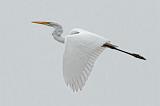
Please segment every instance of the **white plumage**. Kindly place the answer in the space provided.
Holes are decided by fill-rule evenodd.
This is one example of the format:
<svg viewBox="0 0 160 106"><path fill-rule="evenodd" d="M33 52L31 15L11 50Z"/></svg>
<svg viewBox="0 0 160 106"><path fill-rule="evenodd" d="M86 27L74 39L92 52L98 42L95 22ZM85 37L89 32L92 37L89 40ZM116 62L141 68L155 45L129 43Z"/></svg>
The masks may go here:
<svg viewBox="0 0 160 106"><path fill-rule="evenodd" d="M63 73L64 79L66 84L70 86L74 92L82 89L84 86L92 70L94 64L99 55L102 53L105 48L108 48L120 51L121 52L128 54L137 58L145 60L145 58L137 54L128 52L125 51L117 48L118 47L114 45L107 41L102 37L93 33L80 29L73 29L70 33L69 35L65 36L66 37L61 36L63 32L62 26L54 22L33 22L33 23L46 25L54 28L55 29L53 33L52 34L55 40L57 40L57 41L65 44L65 50L63 60Z"/></svg>
<svg viewBox="0 0 160 106"><path fill-rule="evenodd" d="M74 29L73 32L80 32L77 34L69 35L65 37L65 50L63 60L63 71L64 79L67 85L68 85L75 91L81 90L89 76L92 70L93 65L97 58L102 52L105 48L101 46L107 41L105 39L95 34L85 31L81 29Z"/></svg>

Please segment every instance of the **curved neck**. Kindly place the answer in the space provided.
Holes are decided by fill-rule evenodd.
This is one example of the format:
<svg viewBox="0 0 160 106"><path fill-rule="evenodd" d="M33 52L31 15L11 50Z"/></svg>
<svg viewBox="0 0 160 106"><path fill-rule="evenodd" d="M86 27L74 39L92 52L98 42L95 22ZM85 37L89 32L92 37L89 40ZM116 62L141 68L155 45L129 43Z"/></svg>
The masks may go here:
<svg viewBox="0 0 160 106"><path fill-rule="evenodd" d="M63 32L63 30L61 26L59 25L55 26L52 26L55 28L53 34L52 32L52 36L55 37L53 38L59 42L64 43L65 39L65 38L61 36Z"/></svg>

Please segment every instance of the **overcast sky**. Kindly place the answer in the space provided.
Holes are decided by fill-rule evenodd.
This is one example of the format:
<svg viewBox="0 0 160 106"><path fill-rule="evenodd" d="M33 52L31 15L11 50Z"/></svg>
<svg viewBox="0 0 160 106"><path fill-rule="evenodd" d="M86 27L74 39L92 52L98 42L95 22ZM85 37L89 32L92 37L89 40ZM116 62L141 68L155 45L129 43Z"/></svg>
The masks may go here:
<svg viewBox="0 0 160 106"><path fill-rule="evenodd" d="M157 0L1 0L0 3L0 106L159 106L160 104L160 45L160 11L160 2ZM139 53L146 57L148 61L139 60L127 55L111 50L105 50L99 58L94 66L93 71L82 91L77 93L73 93L72 90L65 85L62 73L62 62L64 49L64 45L55 41L51 35L53 29L51 28L39 25L31 24L31 21L55 21L61 24L64 28L64 34L66 35L71 29L76 27L85 29L98 34L110 40L121 48L130 51Z"/></svg>

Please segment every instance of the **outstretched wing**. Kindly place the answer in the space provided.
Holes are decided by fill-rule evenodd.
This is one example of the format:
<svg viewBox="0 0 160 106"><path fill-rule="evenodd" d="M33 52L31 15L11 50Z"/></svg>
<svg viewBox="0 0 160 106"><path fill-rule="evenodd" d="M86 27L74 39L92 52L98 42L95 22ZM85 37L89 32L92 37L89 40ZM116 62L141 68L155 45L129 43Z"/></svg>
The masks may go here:
<svg viewBox="0 0 160 106"><path fill-rule="evenodd" d="M87 32L83 32L78 34L72 35L67 36L66 39L65 44L66 42L65 49L63 60L63 72L65 83L68 85L75 91L81 90L89 76L92 70L92 68L97 58L102 52L105 48L104 47L100 47L107 41L105 39L99 36L92 33Z"/></svg>

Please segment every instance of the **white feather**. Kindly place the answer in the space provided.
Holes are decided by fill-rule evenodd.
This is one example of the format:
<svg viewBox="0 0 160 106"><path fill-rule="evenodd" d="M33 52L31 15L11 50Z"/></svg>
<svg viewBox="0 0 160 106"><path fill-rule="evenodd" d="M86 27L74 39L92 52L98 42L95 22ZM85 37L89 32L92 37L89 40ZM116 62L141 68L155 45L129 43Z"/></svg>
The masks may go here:
<svg viewBox="0 0 160 106"><path fill-rule="evenodd" d="M104 47L100 47L107 41L104 38L92 33L85 31L81 29L74 29L74 31L79 31L80 33L66 36L65 41L65 50L63 60L63 72L65 83L70 86L73 90L74 91L82 90L82 89L92 70L94 64L98 56L102 53L105 48Z"/></svg>

